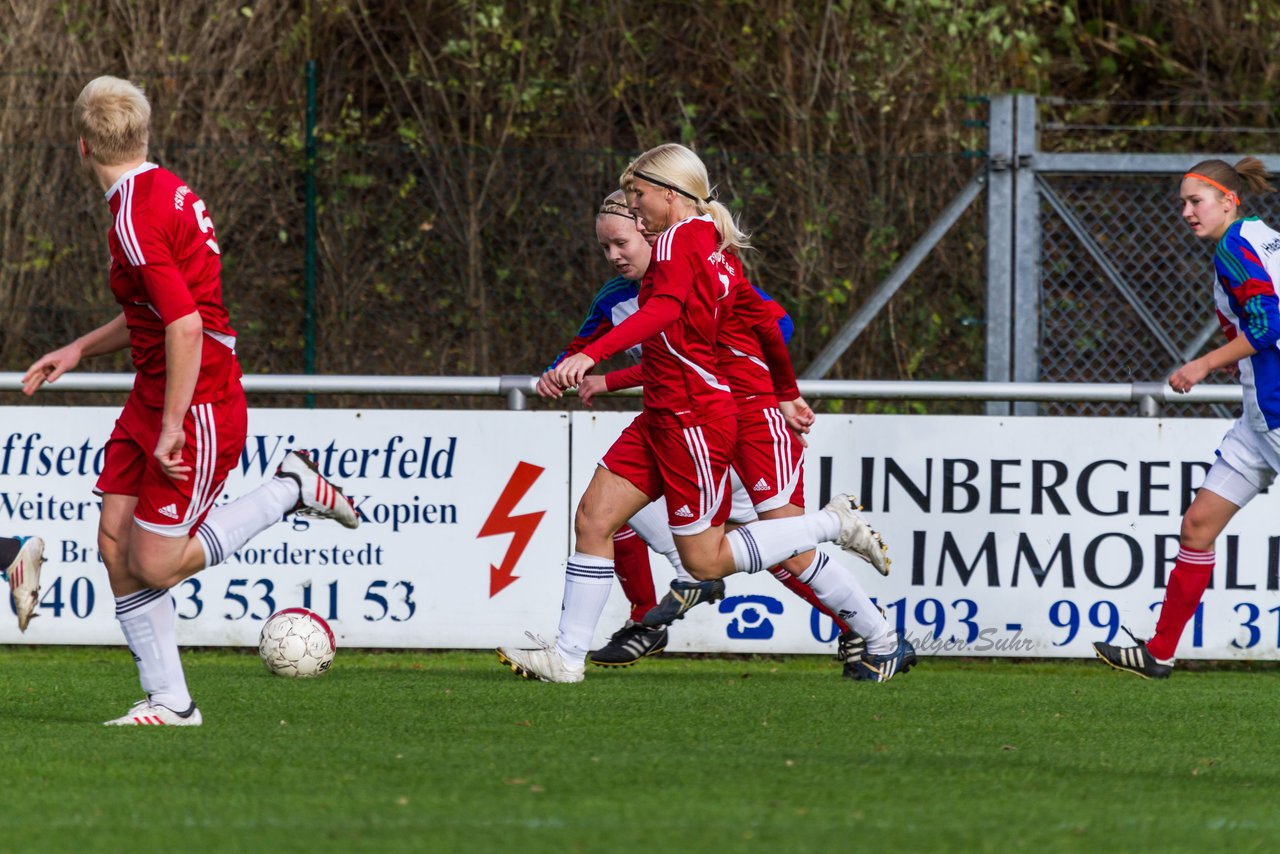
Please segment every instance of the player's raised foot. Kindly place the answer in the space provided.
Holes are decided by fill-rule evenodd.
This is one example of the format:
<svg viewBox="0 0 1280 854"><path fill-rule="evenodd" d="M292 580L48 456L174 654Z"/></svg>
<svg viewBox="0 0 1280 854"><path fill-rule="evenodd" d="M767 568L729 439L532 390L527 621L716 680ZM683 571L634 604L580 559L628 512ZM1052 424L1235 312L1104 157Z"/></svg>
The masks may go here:
<svg viewBox="0 0 1280 854"><path fill-rule="evenodd" d="M628 619L626 624L612 635L608 644L589 655L589 659L594 665L613 667L624 667L633 665L643 657L658 654L665 650L668 642L668 631L666 627L652 628Z"/></svg>
<svg viewBox="0 0 1280 854"><path fill-rule="evenodd" d="M1115 669L1132 673L1147 679L1165 679L1170 677L1174 666L1174 660L1158 660L1147 650L1146 642L1138 640L1127 628L1122 627L1134 642L1134 646L1118 646L1101 642L1092 643L1097 656Z"/></svg>
<svg viewBox="0 0 1280 854"><path fill-rule="evenodd" d="M866 652L866 640L853 629L839 634L837 645L836 658L844 662L842 676L856 680L857 666Z"/></svg>
<svg viewBox="0 0 1280 854"><path fill-rule="evenodd" d="M823 509L836 515L840 522L840 531L834 542L844 550L861 558L869 563L884 576L889 574L891 562L887 555L887 548L880 536L859 512L860 506L853 495L841 494L832 498Z"/></svg>
<svg viewBox="0 0 1280 854"><path fill-rule="evenodd" d="M652 628L662 627L682 618L693 607L704 602L713 602L723 599L725 594L725 585L722 579L697 582L686 582L678 580L672 580L669 592L641 618L643 625Z"/></svg>
<svg viewBox="0 0 1280 854"><path fill-rule="evenodd" d="M178 712L165 706L151 702L150 699L143 699L134 704L123 716L103 722L108 726L202 726L202 714L193 702L186 711Z"/></svg>
<svg viewBox="0 0 1280 854"><path fill-rule="evenodd" d="M300 498L294 509L295 514L335 520L346 528L355 529L359 524L359 517L351 501L342 492L341 488L334 485L321 475L316 465L305 452L295 450L288 453L276 471L276 477L290 478L298 483Z"/></svg>
<svg viewBox="0 0 1280 854"><path fill-rule="evenodd" d="M568 664L554 647L536 635L526 631L526 635L538 646L531 649L517 649L509 647L499 647L496 651L499 660L521 677L538 681L564 683L574 683L583 681L585 674L585 665L579 665L575 668Z"/></svg>
<svg viewBox="0 0 1280 854"><path fill-rule="evenodd" d="M861 658L857 660L852 678L857 681L887 682L899 673L906 673L919 662L913 645L904 637L899 634L897 647L891 652L877 655L866 651Z"/></svg>
<svg viewBox="0 0 1280 854"><path fill-rule="evenodd" d="M20 631L24 632L35 613L39 600L41 566L44 562L44 541L39 536L18 537L21 546L18 553L5 570L4 574L8 581Z"/></svg>

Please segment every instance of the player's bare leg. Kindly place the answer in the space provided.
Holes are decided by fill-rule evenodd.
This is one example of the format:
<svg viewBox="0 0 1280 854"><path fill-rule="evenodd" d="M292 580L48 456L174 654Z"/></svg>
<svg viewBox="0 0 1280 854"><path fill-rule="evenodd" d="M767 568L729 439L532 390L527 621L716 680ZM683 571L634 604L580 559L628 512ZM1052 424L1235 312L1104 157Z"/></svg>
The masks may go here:
<svg viewBox="0 0 1280 854"><path fill-rule="evenodd" d="M607 601L614 578L613 561L613 534L651 500L630 481L598 466L580 501L575 516L576 551L567 561L564 594L557 639L553 646L530 635L539 645L533 649L499 648L496 654L518 675L542 681L561 682L580 682L584 675L586 658L601 614Z"/></svg>

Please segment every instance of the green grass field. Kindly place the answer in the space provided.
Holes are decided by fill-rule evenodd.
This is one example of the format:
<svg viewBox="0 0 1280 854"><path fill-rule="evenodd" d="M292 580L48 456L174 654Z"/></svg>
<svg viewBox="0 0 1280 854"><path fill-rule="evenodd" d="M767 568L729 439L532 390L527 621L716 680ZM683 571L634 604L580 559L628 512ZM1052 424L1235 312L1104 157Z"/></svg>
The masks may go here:
<svg viewBox="0 0 1280 854"><path fill-rule="evenodd" d="M840 680L837 662L811 657L754 660L659 658L622 672L593 669L579 686L520 681L485 653L340 653L332 673L313 681L269 677L255 655L231 651L187 651L188 680L207 720L202 729L103 728L99 721L121 714L138 693L134 665L123 648L13 648L0 651L0 730L5 794L0 823L4 850L106 851L164 849L247 851L607 851L624 849L829 851L856 847L882 851L1047 849L1264 850L1280 835L1280 727L1275 710L1280 671L1179 672L1166 683L1149 683L1092 662L1045 663L933 660L883 686Z"/></svg>

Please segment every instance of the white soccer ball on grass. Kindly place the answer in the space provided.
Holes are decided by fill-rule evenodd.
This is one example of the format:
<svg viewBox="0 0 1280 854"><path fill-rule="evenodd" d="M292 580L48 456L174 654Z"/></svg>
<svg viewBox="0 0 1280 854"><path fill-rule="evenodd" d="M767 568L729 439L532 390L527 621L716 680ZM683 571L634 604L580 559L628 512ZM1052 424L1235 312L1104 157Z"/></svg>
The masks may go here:
<svg viewBox="0 0 1280 854"><path fill-rule="evenodd" d="M334 634L325 620L319 615L305 608L286 608L270 616L263 626L260 638L259 653L268 671L276 675L292 677L312 677L321 675L329 669L335 656L336 646Z"/></svg>

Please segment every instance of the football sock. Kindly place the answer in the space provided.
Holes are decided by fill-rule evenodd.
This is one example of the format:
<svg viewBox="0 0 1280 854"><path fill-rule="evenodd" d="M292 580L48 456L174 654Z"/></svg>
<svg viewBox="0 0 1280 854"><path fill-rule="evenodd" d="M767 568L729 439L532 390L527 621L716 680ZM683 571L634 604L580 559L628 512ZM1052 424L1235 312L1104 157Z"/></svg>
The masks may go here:
<svg viewBox="0 0 1280 854"><path fill-rule="evenodd" d="M1193 550L1183 547L1179 551L1174 568L1171 573L1154 635L1147 644L1147 650L1155 658L1164 661L1173 660L1180 639L1186 624L1192 617L1210 581L1215 561L1214 552Z"/></svg>
<svg viewBox="0 0 1280 854"><path fill-rule="evenodd" d="M0 537L0 572L3 572L14 560L17 556L21 548L21 542L18 538Z"/></svg>
<svg viewBox="0 0 1280 854"><path fill-rule="evenodd" d="M614 571L631 605L630 619L640 622L646 612L657 604L652 570L649 561L647 544L630 528L625 527L614 535Z"/></svg>
<svg viewBox="0 0 1280 854"><path fill-rule="evenodd" d="M138 668L142 689L152 701L178 712L186 711L193 704L187 687L176 640L176 605L168 590L158 589L145 589L116 599L116 615Z"/></svg>
<svg viewBox="0 0 1280 854"><path fill-rule="evenodd" d="M851 627L820 600L814 592L812 588L784 569L776 566L769 570L773 576L793 593L833 620L842 633L849 631Z"/></svg>
<svg viewBox="0 0 1280 854"><path fill-rule="evenodd" d="M668 521L665 500L660 499L647 505L638 512L628 521L629 525L652 550L665 556L675 571L676 579L685 582L696 582L683 566Z"/></svg>
<svg viewBox="0 0 1280 854"><path fill-rule="evenodd" d="M598 623L609 596L614 578L614 562L606 558L575 552L567 562L561 617L557 636L556 647L565 662L574 668L583 666Z"/></svg>
<svg viewBox="0 0 1280 854"><path fill-rule="evenodd" d="M296 482L287 478L271 478L256 489L230 503L212 508L196 532L205 554L205 568L218 565L241 548L252 538L280 520L298 502L298 488Z"/></svg>
<svg viewBox="0 0 1280 854"><path fill-rule="evenodd" d="M834 513L822 510L798 516L760 521L737 529L726 535L731 549L736 569L743 572L754 573L777 564L803 552L814 549L819 542L833 541L839 533L841 523Z"/></svg>
<svg viewBox="0 0 1280 854"><path fill-rule="evenodd" d="M883 654L892 652L896 647L896 641L887 622L848 568L832 560L823 552L817 552L813 562L807 570L799 576L829 608L839 614L851 628L866 640L868 653Z"/></svg>

